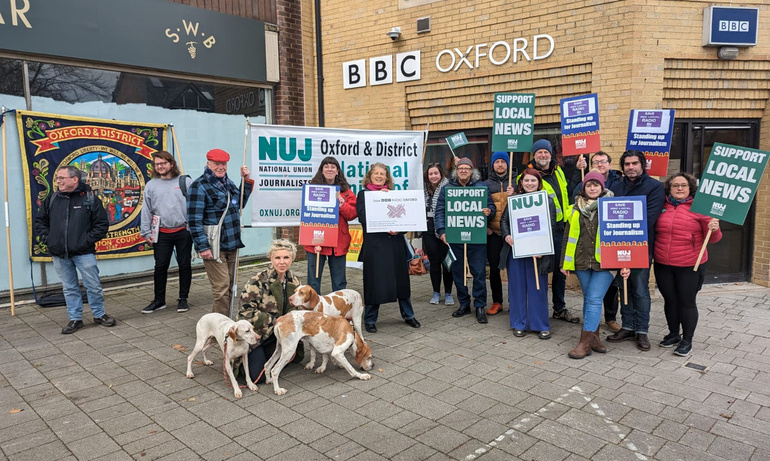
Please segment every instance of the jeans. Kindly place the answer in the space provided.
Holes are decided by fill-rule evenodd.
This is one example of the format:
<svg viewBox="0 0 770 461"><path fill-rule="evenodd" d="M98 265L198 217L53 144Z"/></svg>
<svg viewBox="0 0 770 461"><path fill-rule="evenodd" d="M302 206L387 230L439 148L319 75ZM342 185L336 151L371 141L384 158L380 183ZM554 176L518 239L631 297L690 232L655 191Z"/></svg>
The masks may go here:
<svg viewBox="0 0 770 461"><path fill-rule="evenodd" d="M411 302L411 298L405 299L398 299L399 308L402 318L406 320L414 318L414 311ZM365 305L364 322L366 324L376 324L378 317L380 304L374 304L372 305Z"/></svg>
<svg viewBox="0 0 770 461"><path fill-rule="evenodd" d="M472 295L474 299L474 307L483 309L486 305L487 292L486 283L486 244L467 244L467 250L468 262L472 279ZM457 288L458 300L461 307L466 307L470 306L470 297L468 289L465 282L464 273L464 244L449 244L455 255L456 260L451 267L454 283Z"/></svg>
<svg viewBox="0 0 770 461"><path fill-rule="evenodd" d="M575 271L583 293L583 313L584 319L583 326L583 330L588 331L595 331L598 329L601 317L603 299L608 289L614 278L613 272L605 270L598 270L589 269Z"/></svg>
<svg viewBox="0 0 770 461"><path fill-rule="evenodd" d="M346 255L337 256L331 255L317 255L316 253L306 252L307 262L307 284L313 288L319 294L321 294L321 280L325 262L328 261L332 287L332 292L345 289L347 285L346 274ZM315 278L316 270L316 257L320 257L318 272L319 276Z"/></svg>
<svg viewBox="0 0 770 461"><path fill-rule="evenodd" d="M566 276L562 274L558 263L554 265L554 270L552 274L552 291L553 311L556 312L560 311L566 308L565 296L566 286ZM553 235L554 243L554 255L557 260L561 257L563 238L563 228L560 230L555 230Z"/></svg>
<svg viewBox="0 0 770 461"><path fill-rule="evenodd" d="M533 259L528 257L515 259L509 254L507 262L508 278L508 292L510 325L512 329L526 330L528 326L531 331L549 331L548 290L547 274L537 274L541 288L537 291Z"/></svg>
<svg viewBox="0 0 770 461"><path fill-rule="evenodd" d="M232 318L230 310L233 283L235 272L235 262L237 250L228 251L220 250L220 263L212 259L204 259L204 266L211 285L213 300L212 312L222 314L228 317ZM235 308L236 312L238 308L236 304Z"/></svg>
<svg viewBox="0 0 770 461"><path fill-rule="evenodd" d="M168 275L168 270L172 255L176 250L176 258L179 270L179 298L188 298L192 276L191 263L192 239L190 232L186 230L170 233L158 232L158 242L153 243L155 264L154 271L154 292L155 300L165 301L166 295L166 287Z"/></svg>
<svg viewBox="0 0 770 461"><path fill-rule="evenodd" d="M679 334L681 325L683 338L692 341L698 320L698 313L696 301L697 292L701 289L705 276L705 265L700 265L698 271L693 271L693 266L687 267L678 267L655 263L654 270L658 287L664 300L664 310L669 330L673 334Z"/></svg>
<svg viewBox="0 0 770 461"><path fill-rule="evenodd" d="M82 302L82 296L79 289L78 276L79 271L86 289L89 306L95 318L99 318L105 315L104 304L104 298L95 254L86 254L63 258L52 256L53 264L58 276L62 283L62 288L66 303L69 320L82 320L83 307Z"/></svg>
<svg viewBox="0 0 770 461"><path fill-rule="evenodd" d="M632 269L628 278L629 300L629 304L623 304L622 298L620 307L622 322L622 329L627 330L634 331L639 334L647 334L649 329L651 302L649 287L649 282L650 268L644 269Z"/></svg>
<svg viewBox="0 0 770 461"><path fill-rule="evenodd" d="M493 303L503 303L503 294L501 276L499 267L500 263L500 255L504 242L500 235L494 233L487 235L487 258L489 265L489 275L490 289L492 293L492 299Z"/></svg>
<svg viewBox="0 0 770 461"><path fill-rule="evenodd" d="M443 265L443 261L446 256L449 247L436 237L430 230L422 234L422 239L423 249L429 260L430 264L430 275L433 291L439 293L441 292L441 282L443 277L444 293L452 293L452 283L453 283L451 271Z"/></svg>

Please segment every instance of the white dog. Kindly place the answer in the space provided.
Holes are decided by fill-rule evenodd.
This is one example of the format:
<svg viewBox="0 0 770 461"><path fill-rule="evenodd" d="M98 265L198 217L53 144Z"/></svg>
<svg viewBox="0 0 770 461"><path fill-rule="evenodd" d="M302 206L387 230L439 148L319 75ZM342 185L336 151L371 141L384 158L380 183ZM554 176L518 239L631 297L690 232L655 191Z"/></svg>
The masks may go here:
<svg viewBox="0 0 770 461"><path fill-rule="evenodd" d="M249 346L257 343L260 337L254 330L252 324L245 320L240 320L236 322L224 315L217 313L209 313L201 317L196 326L196 345L187 360L187 378L194 378L191 366L195 357L199 352L203 352L203 361L206 366L214 363L206 358L206 350L217 343L224 354L226 345L225 367L233 387L235 399L241 398L242 394L233 372L233 361L241 357L246 381L250 390L257 391L257 385L252 382L248 366L248 358Z"/></svg>
<svg viewBox="0 0 770 461"><path fill-rule="evenodd" d="M278 395L284 395L287 391L279 386L278 379L281 371L291 360L301 339L306 338L319 353L324 354L324 359L321 368L325 369L328 353L352 376L364 380L372 378L369 374L357 372L347 360L344 354L348 348L352 348L356 362L364 371L372 368L371 349L353 329L345 318L328 316L322 313L313 311L295 310L277 319L273 330L276 338L276 350L265 366L266 383L273 382L274 392Z"/></svg>

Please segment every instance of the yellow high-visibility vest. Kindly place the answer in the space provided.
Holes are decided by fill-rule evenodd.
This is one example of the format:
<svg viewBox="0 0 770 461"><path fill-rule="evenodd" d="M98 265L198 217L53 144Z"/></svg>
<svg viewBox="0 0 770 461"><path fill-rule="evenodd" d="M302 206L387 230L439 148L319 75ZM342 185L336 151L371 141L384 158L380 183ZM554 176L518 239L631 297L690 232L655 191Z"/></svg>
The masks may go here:
<svg viewBox="0 0 770 461"><path fill-rule="evenodd" d="M544 179L542 180L543 190L546 190L549 196L553 199L556 211L556 221L557 223L562 221L567 222L567 213L562 210L566 209L569 205L567 190L567 181L563 171L558 165L554 170L554 175L556 176L561 196L559 197L551 184ZM521 174L519 174L516 179L517 184ZM563 199L566 203L562 203Z"/></svg>
<svg viewBox="0 0 770 461"><path fill-rule="evenodd" d="M569 207L572 208L570 217L569 218L569 230L567 242L565 248L565 253L563 265L564 270L575 271L575 260L574 260L580 233L580 212L574 207ZM595 257L597 262L600 262L600 234L597 229L595 248Z"/></svg>

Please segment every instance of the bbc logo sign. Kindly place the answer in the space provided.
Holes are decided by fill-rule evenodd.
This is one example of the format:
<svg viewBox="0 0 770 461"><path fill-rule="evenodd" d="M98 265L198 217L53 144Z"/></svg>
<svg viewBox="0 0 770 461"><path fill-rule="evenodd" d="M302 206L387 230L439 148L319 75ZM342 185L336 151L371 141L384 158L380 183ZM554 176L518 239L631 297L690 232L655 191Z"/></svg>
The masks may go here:
<svg viewBox="0 0 770 461"><path fill-rule="evenodd" d="M723 20L719 20L718 27L720 32L749 32L750 29L750 25L749 21Z"/></svg>
<svg viewBox="0 0 770 461"><path fill-rule="evenodd" d="M369 85L373 86L393 83L394 73L396 82L403 82L420 80L420 50L395 54L395 72L393 66L393 55L389 55L371 58L369 60L368 72L369 76ZM348 89L364 87L367 85L366 74L366 59L343 62L343 88Z"/></svg>

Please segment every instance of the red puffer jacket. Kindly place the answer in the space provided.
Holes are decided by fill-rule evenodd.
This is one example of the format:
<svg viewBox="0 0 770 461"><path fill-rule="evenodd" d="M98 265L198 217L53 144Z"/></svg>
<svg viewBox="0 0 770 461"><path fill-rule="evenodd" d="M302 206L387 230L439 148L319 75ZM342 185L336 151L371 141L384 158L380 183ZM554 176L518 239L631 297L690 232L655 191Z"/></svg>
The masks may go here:
<svg viewBox="0 0 770 461"><path fill-rule="evenodd" d="M342 256L347 254L350 245L351 239L349 231L348 221L354 220L357 216L356 205L356 196L349 188L346 192L340 192L345 202L340 205L338 240L337 245L334 249L334 256ZM328 256L332 255L332 247L324 246L319 254ZM314 246L304 246L306 252L311 253L315 252Z"/></svg>
<svg viewBox="0 0 770 461"><path fill-rule="evenodd" d="M675 206L667 198L662 212L657 220L655 227L654 258L655 262L678 267L687 267L694 266L708 230L708 224L712 218L699 214L690 211L691 201ZM722 239L721 229L711 233L709 243L715 243ZM708 253L706 250L700 264L704 264L708 259Z"/></svg>

